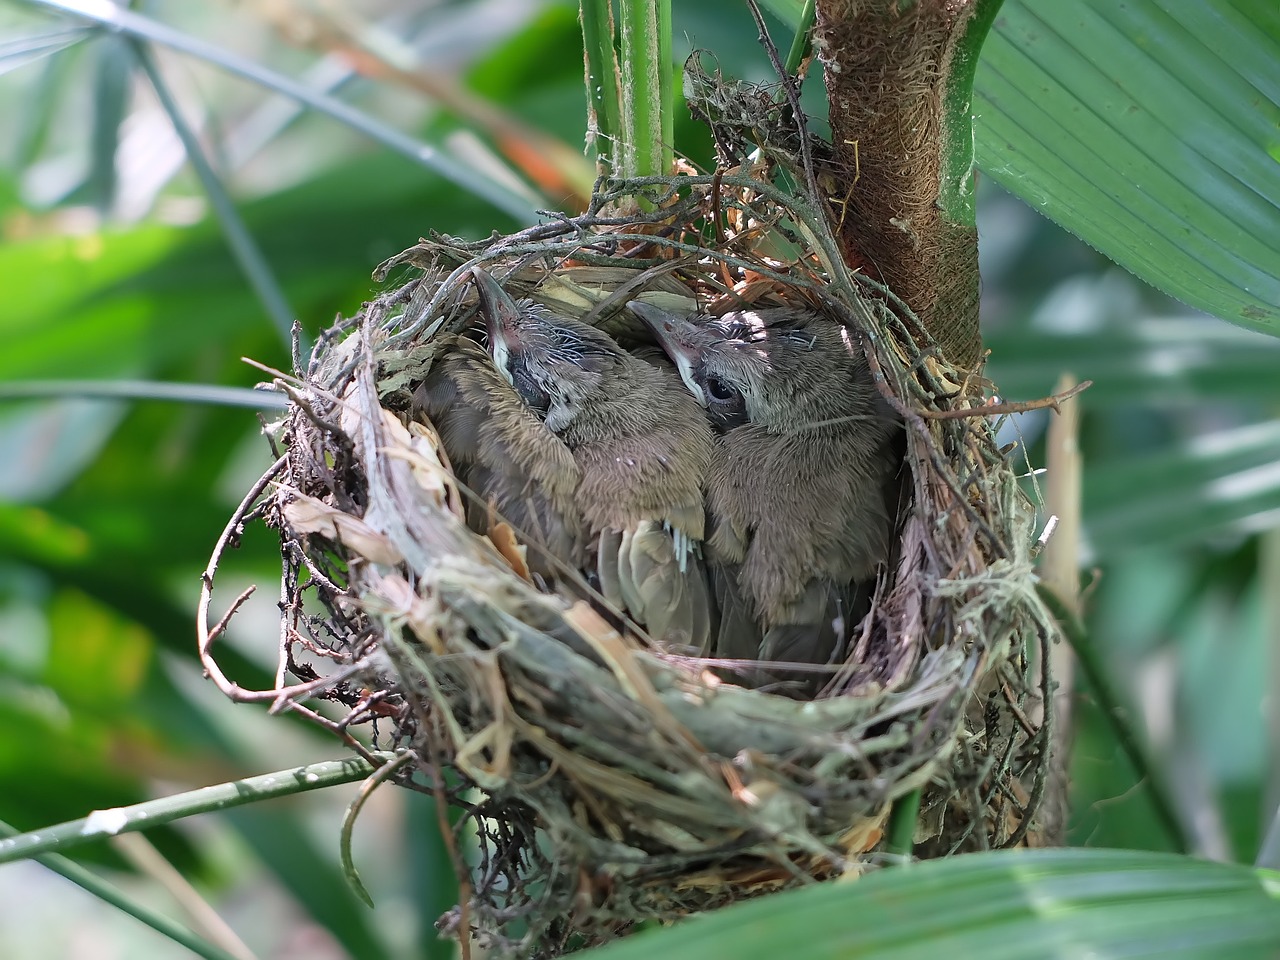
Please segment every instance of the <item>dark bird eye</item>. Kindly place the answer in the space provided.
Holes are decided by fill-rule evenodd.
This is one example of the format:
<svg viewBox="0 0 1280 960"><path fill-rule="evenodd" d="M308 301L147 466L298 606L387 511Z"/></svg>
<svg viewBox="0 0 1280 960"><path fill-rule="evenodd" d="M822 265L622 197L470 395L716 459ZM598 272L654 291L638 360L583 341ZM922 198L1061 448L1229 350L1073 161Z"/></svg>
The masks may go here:
<svg viewBox="0 0 1280 960"><path fill-rule="evenodd" d="M708 374L702 382L703 393L706 399L708 415L714 429L721 433L743 425L748 422L745 398L742 392L732 383L717 375Z"/></svg>
<svg viewBox="0 0 1280 960"><path fill-rule="evenodd" d="M719 402L724 402L732 400L738 395L738 391L723 379L714 375L708 377L706 381L706 389L709 399Z"/></svg>

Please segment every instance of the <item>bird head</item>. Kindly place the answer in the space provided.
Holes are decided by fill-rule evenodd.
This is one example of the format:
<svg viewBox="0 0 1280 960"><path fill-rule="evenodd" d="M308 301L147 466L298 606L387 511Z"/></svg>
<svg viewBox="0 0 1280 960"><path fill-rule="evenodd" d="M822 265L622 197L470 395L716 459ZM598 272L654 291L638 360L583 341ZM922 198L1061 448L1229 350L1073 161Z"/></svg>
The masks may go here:
<svg viewBox="0 0 1280 960"><path fill-rule="evenodd" d="M555 433L562 433L604 393L611 372L626 359L622 351L608 335L588 325L557 316L548 309L527 299L516 301L486 272L475 267L473 272L489 337L489 351L498 370L508 380L526 405Z"/></svg>
<svg viewBox="0 0 1280 960"><path fill-rule="evenodd" d="M785 308L731 312L719 317L684 318L638 301L629 306L642 319L679 370L682 381L706 411L713 426L722 433L750 423L774 432L788 432L800 426L874 415L877 399L861 352L847 328L816 313Z"/></svg>

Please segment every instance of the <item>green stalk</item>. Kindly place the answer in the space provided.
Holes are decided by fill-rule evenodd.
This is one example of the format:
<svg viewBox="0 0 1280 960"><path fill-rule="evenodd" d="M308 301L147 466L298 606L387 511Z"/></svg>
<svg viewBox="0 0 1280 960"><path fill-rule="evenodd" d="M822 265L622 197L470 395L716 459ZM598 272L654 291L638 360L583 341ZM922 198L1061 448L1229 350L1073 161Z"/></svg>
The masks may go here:
<svg viewBox="0 0 1280 960"><path fill-rule="evenodd" d="M976 207L974 193L974 140L972 116L973 84L981 49L1004 0L973 0L971 13L955 46L946 86L943 105L942 154L940 161L939 207L945 220L968 227L976 227Z"/></svg>
<svg viewBox="0 0 1280 960"><path fill-rule="evenodd" d="M916 789L896 800L892 806L886 831L886 853L906 860L910 858L914 844L914 835L921 799L921 789Z"/></svg>
<svg viewBox="0 0 1280 960"><path fill-rule="evenodd" d="M661 175L668 175L672 173L675 158L674 147L674 134L675 74L673 66L672 41L672 0L658 0L656 6L657 16L658 66L660 101L660 121Z"/></svg>
<svg viewBox="0 0 1280 960"><path fill-rule="evenodd" d="M673 82L671 58L671 0L621 0L621 128L614 172L623 177L670 175L673 160Z"/></svg>
<svg viewBox="0 0 1280 960"><path fill-rule="evenodd" d="M588 96L588 116L589 136L594 143L599 174L616 170L618 143L622 133L622 124L619 91L620 84L617 58L614 44L615 30L611 0L580 0L580 22L583 34L585 79Z"/></svg>
<svg viewBox="0 0 1280 960"><path fill-rule="evenodd" d="M131 898L114 886L68 858L54 854L43 854L33 859L95 896L136 919L206 960L239 960L235 956L208 942L187 928ZM15 831L7 824L0 821L0 837L11 836Z"/></svg>
<svg viewBox="0 0 1280 960"><path fill-rule="evenodd" d="M322 762L195 790L124 807L95 812L88 817L0 840L0 864L67 849L114 835L146 829L196 814L222 810L277 797L293 795L366 778L376 768L364 759L353 758ZM378 753L373 755L383 761L395 761L395 755Z"/></svg>
<svg viewBox="0 0 1280 960"><path fill-rule="evenodd" d="M799 16L800 20L790 49L785 62L786 73L795 76L804 60L809 54L811 47L811 36L816 14L815 5L815 0L806 0Z"/></svg>

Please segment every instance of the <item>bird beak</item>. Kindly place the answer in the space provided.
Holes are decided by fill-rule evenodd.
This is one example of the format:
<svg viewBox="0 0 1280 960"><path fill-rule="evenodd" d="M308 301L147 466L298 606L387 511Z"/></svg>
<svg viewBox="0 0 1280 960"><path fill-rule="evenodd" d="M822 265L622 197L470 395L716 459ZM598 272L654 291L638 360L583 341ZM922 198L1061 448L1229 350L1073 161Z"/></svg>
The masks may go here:
<svg viewBox="0 0 1280 960"><path fill-rule="evenodd" d="M705 397L693 374L697 361L705 350L706 334L696 325L688 320L649 304L633 300L628 306L652 333L660 345L676 366L683 381L696 398L705 406Z"/></svg>
<svg viewBox="0 0 1280 960"><path fill-rule="evenodd" d="M512 347L518 346L519 310L515 301L497 282L489 273L477 267L473 267L472 272L489 336L489 350L499 371L510 381L511 377L508 362Z"/></svg>

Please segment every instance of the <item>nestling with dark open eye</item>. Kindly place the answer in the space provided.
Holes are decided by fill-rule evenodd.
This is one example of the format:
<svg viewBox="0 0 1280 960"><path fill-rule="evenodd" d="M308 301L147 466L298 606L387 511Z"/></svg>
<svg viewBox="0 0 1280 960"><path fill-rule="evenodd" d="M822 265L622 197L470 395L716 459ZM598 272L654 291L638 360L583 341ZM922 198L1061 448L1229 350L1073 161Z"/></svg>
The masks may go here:
<svg viewBox="0 0 1280 960"><path fill-rule="evenodd" d="M519 431L527 439L503 443L521 454L508 460L507 473L527 469L524 455L540 448L556 460L555 471L537 466L538 509L524 509L523 517L540 522L553 513L565 528L580 526L580 545L565 556L594 576L602 595L665 644L701 654L710 640L715 614L700 553L705 521L702 486L714 439L703 413L672 369L656 366L629 354L603 332L574 319L558 316L530 300L515 301L485 270L473 271L488 332L493 365L520 402ZM575 476L570 510L559 495ZM561 447L569 453L569 466L557 452ZM454 456L441 426L446 452ZM490 414L500 408L490 401Z"/></svg>
<svg viewBox="0 0 1280 960"><path fill-rule="evenodd" d="M630 307L651 328L719 436L705 485L711 527L705 546L721 616L715 651L717 657L824 665L841 655L843 643L867 609L878 567L888 559L895 525L903 457L901 421L876 390L859 344L845 327L814 312L783 309L732 312L720 317L683 318L635 301Z"/></svg>

